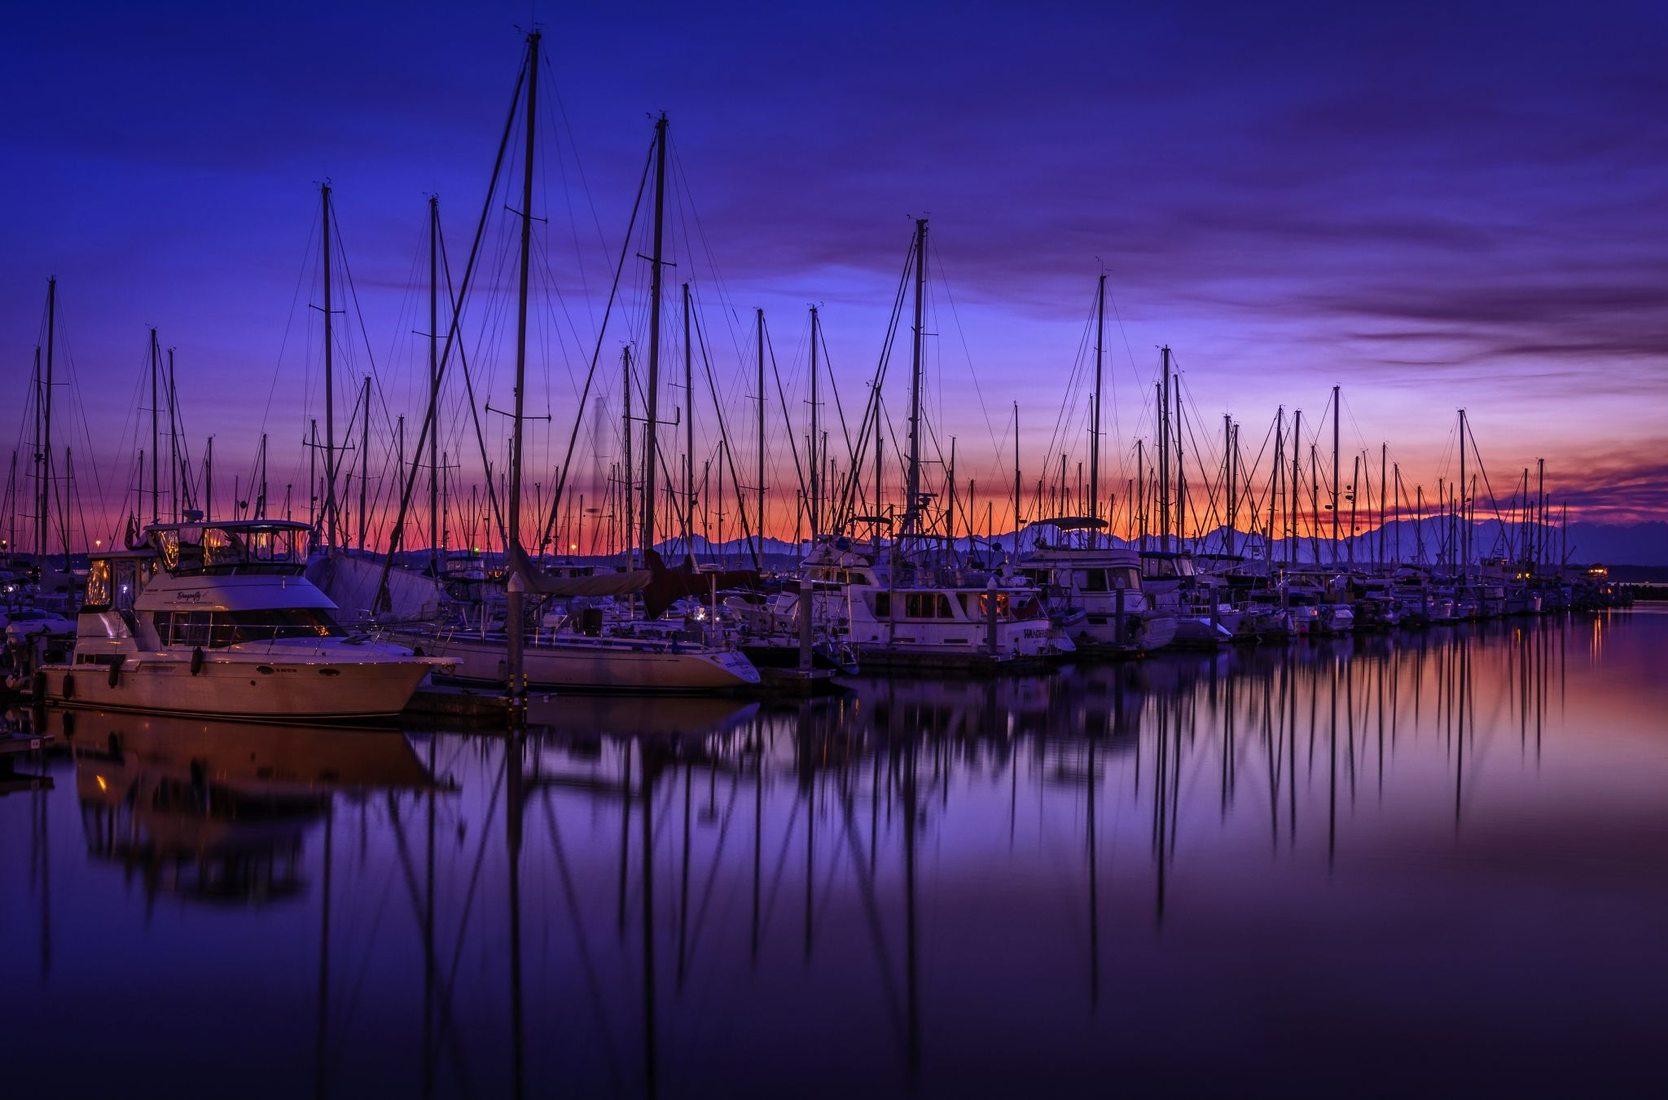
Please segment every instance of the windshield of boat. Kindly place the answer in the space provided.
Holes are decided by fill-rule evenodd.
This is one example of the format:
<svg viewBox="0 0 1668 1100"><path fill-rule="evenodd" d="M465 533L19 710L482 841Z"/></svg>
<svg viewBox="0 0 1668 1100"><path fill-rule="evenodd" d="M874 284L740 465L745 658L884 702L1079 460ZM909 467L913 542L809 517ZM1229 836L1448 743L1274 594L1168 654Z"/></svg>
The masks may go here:
<svg viewBox="0 0 1668 1100"><path fill-rule="evenodd" d="M313 639L344 635L344 631L324 609L293 608L240 611L167 611L155 613L155 625L162 644L222 648L226 646L289 639Z"/></svg>

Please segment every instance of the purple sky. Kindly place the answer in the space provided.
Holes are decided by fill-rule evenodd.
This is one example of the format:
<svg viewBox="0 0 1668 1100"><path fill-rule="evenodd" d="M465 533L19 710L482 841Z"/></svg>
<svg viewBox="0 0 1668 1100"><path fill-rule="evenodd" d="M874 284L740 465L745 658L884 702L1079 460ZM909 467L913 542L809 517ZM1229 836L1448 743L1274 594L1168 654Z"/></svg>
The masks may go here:
<svg viewBox="0 0 1668 1100"><path fill-rule="evenodd" d="M765 307L788 401L803 415L806 304L819 302L846 412L855 418L876 361L914 215L932 219L929 408L942 449L956 435L961 473L1004 495L1013 402L1021 402L1029 479L1045 454L1086 457L1082 344L1101 267L1113 293L1105 477L1120 488L1148 419L1159 343L1176 349L1207 467L1228 411L1251 457L1281 404L1317 421L1335 382L1343 386L1345 454L1389 442L1409 484L1455 475L1454 410L1467 407L1497 492L1544 455L1555 492L1594 519L1668 519L1663 457L1668 432L1668 68L1668 9L1659 4L1402 4L1375 15L1337 4L961 5L536 5L549 57L539 192L540 304L529 393L536 467L559 463L656 110L672 118L671 279L694 281L737 448L751 449L751 308ZM373 454L388 448L384 412L421 416L425 195L440 193L453 268L460 275L533 5L515 4L63 5L12 6L5 15L5 240L0 335L16 435L49 275L57 275L75 391L67 442L93 449L107 498L132 480L148 325L178 351L181 403L196 455L213 432L223 484L247 474L258 433L273 433L272 480L305 480L299 442L308 416L322 416L316 183L329 178L364 329L351 305L337 358L344 403L372 363L381 382ZM511 301L496 292L474 300L469 340L485 400L508 407ZM646 264L633 261L603 359L644 332ZM500 198L489 240L488 287L512 285L513 226ZM772 410L770 484L791 483L781 411ZM710 398L697 387L698 461L713 452ZM906 344L888 376L888 410L905 409ZM455 394L444 445L474 453ZM612 461L617 430L583 432ZM680 326L675 286L666 323Z"/></svg>

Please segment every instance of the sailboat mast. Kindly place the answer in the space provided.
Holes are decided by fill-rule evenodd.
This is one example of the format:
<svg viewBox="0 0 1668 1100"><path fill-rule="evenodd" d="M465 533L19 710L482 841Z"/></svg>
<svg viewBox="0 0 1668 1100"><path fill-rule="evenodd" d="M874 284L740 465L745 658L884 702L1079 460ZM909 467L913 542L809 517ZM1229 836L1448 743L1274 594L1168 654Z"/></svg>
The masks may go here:
<svg viewBox="0 0 1668 1100"><path fill-rule="evenodd" d="M1020 451L1020 411L1018 402L1014 402L1014 508L1015 514L1012 550L1017 557L1019 542L1019 533L1023 525L1021 505L1022 477Z"/></svg>
<svg viewBox="0 0 1668 1100"><path fill-rule="evenodd" d="M646 382L645 441L641 544L646 554L655 544L655 506L657 463L657 432L662 281L667 119L663 112L655 124L655 165L656 181L651 264L651 299L649 323L648 373Z"/></svg>
<svg viewBox="0 0 1668 1100"><path fill-rule="evenodd" d="M1470 551L1466 499L1469 489L1469 482L1467 478L1467 431L1465 411L1462 407L1459 411L1459 443L1460 465L1459 494L1459 521L1463 526L1457 529L1460 537L1456 544L1462 556L1461 573L1465 583L1469 582Z"/></svg>
<svg viewBox="0 0 1668 1100"><path fill-rule="evenodd" d="M438 329L438 241L439 229L438 196L429 197L429 250L430 272L429 303L429 433L429 495L430 511L429 536L431 573L439 576L439 495L441 474L438 458L438 410L439 390Z"/></svg>
<svg viewBox="0 0 1668 1100"><path fill-rule="evenodd" d="M159 504L159 391L160 354L157 331L153 326L150 333L151 443L151 490L152 502L151 523L160 523Z"/></svg>
<svg viewBox="0 0 1668 1100"><path fill-rule="evenodd" d="M37 513L39 528L38 534L39 548L37 568L44 569L48 548L49 522L51 500L52 468L52 402L53 392L56 298L56 278L49 278L48 295L48 321L42 398L42 476L39 481L40 503Z"/></svg>
<svg viewBox="0 0 1668 1100"><path fill-rule="evenodd" d="M325 183L321 187L323 302L325 417L325 474L326 488L324 501L327 541L332 551L338 547L338 535L336 527L334 405L333 366L333 311L332 307L330 185Z"/></svg>
<svg viewBox="0 0 1668 1100"><path fill-rule="evenodd" d="M1332 560L1335 565L1339 559L1339 547L1340 461L1340 405L1339 401L1340 387L1336 385L1333 388L1333 431L1331 496L1332 500Z"/></svg>
<svg viewBox="0 0 1668 1100"><path fill-rule="evenodd" d="M696 503L693 463L694 439L692 348L692 306L689 282L683 282L682 287L683 321L685 412L686 426L685 437L684 488L685 510L683 529L685 554L689 560L694 561L693 538L694 514Z"/></svg>
<svg viewBox="0 0 1668 1100"><path fill-rule="evenodd" d="M916 219L914 268L915 273L909 442L910 450L907 467L905 513L900 533L909 534L915 530L919 504L921 395L923 370L924 286L927 219Z"/></svg>
<svg viewBox="0 0 1668 1100"><path fill-rule="evenodd" d="M528 86L526 106L519 268L517 333L508 501L507 555L514 559L522 553L520 534L529 277L530 264L540 32L534 29L528 36ZM507 587L507 622L506 626L508 690L512 715L518 715L525 706L524 633L523 613L524 587L519 576L513 575Z"/></svg>
<svg viewBox="0 0 1668 1100"><path fill-rule="evenodd" d="M622 499L624 506L624 522L620 532L623 538L626 568L629 568L637 534L635 484L632 438L633 431L632 420L631 354L629 345L622 350L623 404L623 465L621 472Z"/></svg>
<svg viewBox="0 0 1668 1100"><path fill-rule="evenodd" d="M810 439L808 462L810 481L810 534L813 541L819 536L821 513L821 460L819 448L818 367L818 308L812 304L810 311Z"/></svg>
<svg viewBox="0 0 1668 1100"><path fill-rule="evenodd" d="M756 473L757 511L755 521L755 561L763 552L765 495L765 463L766 399L764 314L763 308L756 308L756 315L758 404L757 409L757 466Z"/></svg>
<svg viewBox="0 0 1668 1100"><path fill-rule="evenodd" d="M1158 406L1158 434L1159 449L1157 474L1160 492L1159 506L1161 518L1160 550L1167 552L1170 548L1171 515L1170 511L1169 458L1170 350L1167 345L1161 348L1161 379Z"/></svg>
<svg viewBox="0 0 1668 1100"><path fill-rule="evenodd" d="M1298 561L1298 553L1300 541L1300 527L1299 522L1300 508L1301 450L1301 408L1294 411L1292 441L1292 466L1290 490L1290 504L1288 515L1290 525L1289 542L1289 563L1295 566Z"/></svg>
<svg viewBox="0 0 1668 1100"><path fill-rule="evenodd" d="M179 500L180 487L178 483L179 475L177 395L175 372L174 351L171 347L168 351L167 382L169 406L170 438L170 489L173 517L176 522L181 518Z"/></svg>
<svg viewBox="0 0 1668 1100"><path fill-rule="evenodd" d="M1103 377L1105 307L1106 303L1106 276L1103 271L1098 278L1095 360L1095 374L1090 445L1089 493L1090 499L1090 516L1099 518L1100 497L1099 488ZM1091 534L1091 540L1098 540L1098 534Z"/></svg>

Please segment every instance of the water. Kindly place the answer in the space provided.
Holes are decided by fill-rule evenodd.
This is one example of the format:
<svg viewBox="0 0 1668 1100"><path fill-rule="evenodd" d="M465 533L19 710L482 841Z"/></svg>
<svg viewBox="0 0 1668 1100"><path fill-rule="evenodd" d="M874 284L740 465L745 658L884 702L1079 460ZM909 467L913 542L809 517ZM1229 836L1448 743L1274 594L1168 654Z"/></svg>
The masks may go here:
<svg viewBox="0 0 1668 1100"><path fill-rule="evenodd" d="M0 800L0 909L8 1094L168 1095L226 1089L249 1095L933 1095L1140 1092L1643 1092L1668 1012L1668 676L1668 613L1639 612L1147 662L1019 681L862 683L850 700L777 709L724 702L559 702L540 709L550 732L527 739L516 768L505 738L301 730L75 715L76 757L22 764L54 785Z"/></svg>

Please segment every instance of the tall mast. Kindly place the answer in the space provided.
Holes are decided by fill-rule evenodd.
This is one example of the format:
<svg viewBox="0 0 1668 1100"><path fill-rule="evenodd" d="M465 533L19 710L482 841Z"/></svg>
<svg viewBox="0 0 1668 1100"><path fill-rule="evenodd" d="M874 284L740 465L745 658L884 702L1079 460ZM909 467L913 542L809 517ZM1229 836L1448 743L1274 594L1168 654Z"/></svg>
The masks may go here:
<svg viewBox="0 0 1668 1100"><path fill-rule="evenodd" d="M208 438L205 453L203 470L204 474L204 495L202 511L204 520L212 519L213 487L213 447L214 437L211 433Z"/></svg>
<svg viewBox="0 0 1668 1100"><path fill-rule="evenodd" d="M765 498L766 398L764 312L762 308L756 308L756 315L758 403L757 408L757 467L756 471L757 511L755 522L756 542L756 555L762 555L763 551Z"/></svg>
<svg viewBox="0 0 1668 1100"><path fill-rule="evenodd" d="M625 565L629 570L637 533L636 525L635 468L633 458L632 436L633 432L632 415L631 354L629 344L622 351L624 453L621 474L622 498L624 506L624 521L620 531L624 537Z"/></svg>
<svg viewBox="0 0 1668 1100"><path fill-rule="evenodd" d="M1225 552L1231 556L1234 552L1234 528L1237 521L1237 508L1238 504L1235 481L1234 444L1235 433L1230 414L1224 414L1224 473L1226 484L1227 516L1227 526Z"/></svg>
<svg viewBox="0 0 1668 1100"><path fill-rule="evenodd" d="M31 439L31 463L34 479L34 491L33 514L35 525L32 535L32 547L37 569L45 557L42 516L44 511L44 487L47 469L43 439L43 424L44 394L41 349L38 345L35 350L31 384L34 391L33 410L33 429Z"/></svg>
<svg viewBox="0 0 1668 1100"><path fill-rule="evenodd" d="M641 543L646 555L655 543L655 506L657 463L657 432L662 281L667 118L662 112L655 125L655 168L656 178L651 267L651 305L649 323L648 370L646 389L644 474Z"/></svg>
<svg viewBox="0 0 1668 1100"><path fill-rule="evenodd" d="M1101 518L1101 363L1106 355L1106 274L1103 270L1094 302L1094 424L1089 429L1089 516ZM1099 541L1099 533L1091 531L1091 541Z"/></svg>
<svg viewBox="0 0 1668 1100"><path fill-rule="evenodd" d="M924 283L927 225L927 219L916 219L914 267L915 271L914 312L909 439L910 450L907 467L905 513L901 533L908 534L915 530L919 505L921 396L923 368L924 308Z"/></svg>
<svg viewBox="0 0 1668 1100"><path fill-rule="evenodd" d="M1460 465L1459 494L1459 522L1466 525L1458 529L1459 538L1456 545L1462 556L1461 571L1463 579L1468 583L1469 579L1469 532L1466 511L1466 497L1469 491L1469 482L1467 478L1467 430L1465 409L1461 408L1459 412L1459 443Z"/></svg>
<svg viewBox="0 0 1668 1100"><path fill-rule="evenodd" d="M1339 558L1339 539L1340 469L1339 465L1340 427L1340 406L1339 401L1340 387L1336 385L1333 388L1333 422L1332 475L1331 495L1332 499L1332 560L1335 565Z"/></svg>
<svg viewBox="0 0 1668 1100"><path fill-rule="evenodd" d="M1011 549L1017 557L1019 547L1019 533L1023 525L1021 506L1022 478L1020 452L1020 415L1019 404L1015 401L1014 406L1014 504L1015 516L1014 539Z"/></svg>
<svg viewBox="0 0 1668 1100"><path fill-rule="evenodd" d="M516 353L512 439L509 479L508 554L513 560L521 554L520 531L528 300L535 151L537 90L540 32L534 29L528 36L528 86L526 107L521 218ZM507 587L507 685L512 716L518 715L525 706L523 587L519 577L513 575Z"/></svg>
<svg viewBox="0 0 1668 1100"><path fill-rule="evenodd" d="M1290 563L1295 566L1298 561L1298 552L1300 541L1300 528L1299 524L1300 506L1301 450L1301 408L1294 411L1292 442L1292 468L1290 490L1290 507L1288 517L1290 521Z"/></svg>
<svg viewBox="0 0 1668 1100"><path fill-rule="evenodd" d="M821 462L819 446L818 371L818 308L813 304L810 308L810 441L808 461L810 480L810 535L814 542L820 533L821 506Z"/></svg>
<svg viewBox="0 0 1668 1100"><path fill-rule="evenodd" d="M1158 423L1159 449L1157 473L1160 491L1161 536L1160 549L1167 552L1170 547L1170 531L1171 527L1169 477L1169 452L1170 350L1167 345L1161 348L1161 379L1158 408Z"/></svg>
<svg viewBox="0 0 1668 1100"><path fill-rule="evenodd" d="M430 266L429 311L429 440L429 496L430 510L429 537L431 574L439 576L439 495L441 475L438 458L438 410L439 390L438 329L438 242L439 228L438 197L431 195L429 199L429 254Z"/></svg>
<svg viewBox="0 0 1668 1100"><path fill-rule="evenodd" d="M694 561L693 538L694 514L696 503L693 463L694 437L692 351L692 319L690 285L686 281L682 285L683 311L685 414L686 421L684 486L685 510L683 530L685 553L689 560Z"/></svg>
<svg viewBox="0 0 1668 1100"><path fill-rule="evenodd" d="M180 487L178 483L179 472L177 394L175 372L174 348L169 348L168 352L167 381L169 408L170 434L170 490L174 521L178 522L181 518L179 500Z"/></svg>
<svg viewBox="0 0 1668 1100"><path fill-rule="evenodd" d="M37 568L44 568L47 554L50 525L52 469L52 404L53 390L56 299L56 278L49 278L48 297L48 323L45 353L45 371L42 398L42 452L44 465L39 483L40 503L37 511L39 528L39 553L37 559Z"/></svg>
<svg viewBox="0 0 1668 1100"><path fill-rule="evenodd" d="M334 551L338 546L338 535L336 527L334 407L333 366L333 323L331 269L331 246L330 185L321 184L322 235L324 366L325 407L325 474L326 488L324 502L327 544Z"/></svg>
<svg viewBox="0 0 1668 1100"><path fill-rule="evenodd" d="M153 326L150 333L150 338L151 442L151 489L152 501L151 524L160 523L159 504L159 392L160 354L157 331Z"/></svg>
<svg viewBox="0 0 1668 1100"><path fill-rule="evenodd" d="M364 380L363 388L360 447L361 451L358 517L358 546L361 553L365 551L367 538L367 506L368 460L369 456L368 445L371 377L367 374Z"/></svg>
<svg viewBox="0 0 1668 1100"><path fill-rule="evenodd" d="M1183 445L1182 398L1178 375L1172 388L1172 396L1175 404L1173 429L1175 434L1176 490L1176 544L1178 552L1185 549L1186 529L1186 493L1184 451Z"/></svg>

